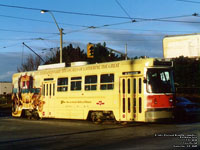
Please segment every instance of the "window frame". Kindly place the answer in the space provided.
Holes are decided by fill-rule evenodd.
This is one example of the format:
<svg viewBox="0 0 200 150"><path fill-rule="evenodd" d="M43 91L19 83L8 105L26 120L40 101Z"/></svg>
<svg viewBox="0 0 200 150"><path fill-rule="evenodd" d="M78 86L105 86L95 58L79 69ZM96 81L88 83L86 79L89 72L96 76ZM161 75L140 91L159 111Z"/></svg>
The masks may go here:
<svg viewBox="0 0 200 150"><path fill-rule="evenodd" d="M70 84L70 91L81 91L82 89L82 76L77 76L79 77L71 77ZM75 86L72 90L72 87L75 82ZM80 88L78 84L80 83ZM78 89L75 88L79 87L78 88Z"/></svg>
<svg viewBox="0 0 200 150"><path fill-rule="evenodd" d="M100 77L100 90L114 90L114 88L115 74L113 73L109 73L105 74L101 74ZM114 77L109 77L108 79L104 79L105 81L102 81L103 80L102 77L105 76L106 78L106 74L107 76L111 76L111 75ZM106 81L107 80L109 79L111 81ZM107 88L102 88L105 87Z"/></svg>
<svg viewBox="0 0 200 150"><path fill-rule="evenodd" d="M67 92L68 90L69 82L69 78L67 77L61 77L57 79L57 92ZM62 79L67 81L61 82L63 81L58 81ZM60 82L62 83L59 83Z"/></svg>
<svg viewBox="0 0 200 150"><path fill-rule="evenodd" d="M98 88L97 84L98 86L98 76L96 75L86 75L85 78L84 90L87 91L97 91L97 86ZM88 77L96 77L95 81L97 82L87 82L86 84L86 78ZM86 87L89 87L89 89L86 89ZM95 89L92 89L92 87L95 87Z"/></svg>

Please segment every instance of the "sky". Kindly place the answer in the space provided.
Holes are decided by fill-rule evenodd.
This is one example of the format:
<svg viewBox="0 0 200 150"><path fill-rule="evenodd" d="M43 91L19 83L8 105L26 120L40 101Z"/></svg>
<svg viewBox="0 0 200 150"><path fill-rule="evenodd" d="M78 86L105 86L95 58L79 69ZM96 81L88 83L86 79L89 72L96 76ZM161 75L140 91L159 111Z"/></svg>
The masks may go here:
<svg viewBox="0 0 200 150"><path fill-rule="evenodd" d="M0 81L11 81L13 73L17 72L17 68L24 62L26 57L32 52L22 44L23 42L43 57L50 54L50 48L55 48L60 46L60 40L59 31L52 17L51 13L54 15L59 27L64 29L63 42L65 47L71 42L75 48L78 46L82 49L86 50L87 43L101 43L106 42L106 46L125 53L125 46L127 43L128 56L131 57L139 56L158 57L163 57L162 39L167 35L188 34L199 33L200 25L200 15L193 16L194 13L199 13L200 1L196 0L119 0L38 0L0 0ZM40 10L47 10L51 12L41 13Z"/></svg>

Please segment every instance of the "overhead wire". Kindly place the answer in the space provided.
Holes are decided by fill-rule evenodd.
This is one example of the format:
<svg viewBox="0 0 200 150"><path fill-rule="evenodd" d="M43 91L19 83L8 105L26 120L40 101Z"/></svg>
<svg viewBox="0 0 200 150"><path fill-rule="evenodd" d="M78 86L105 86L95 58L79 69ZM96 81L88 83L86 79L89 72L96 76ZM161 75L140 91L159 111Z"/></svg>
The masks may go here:
<svg viewBox="0 0 200 150"><path fill-rule="evenodd" d="M45 39L46 38L42 38L41 37L37 38L27 39L27 42L25 43L29 43L34 41L34 39L37 40L41 40L41 41ZM16 43L18 44L13 44L6 46L1 47L0 49L6 49L4 48L14 47L19 45L22 43ZM46 37L47 38L51 38L59 35L55 35ZM23 41L23 40L22 39L22 41Z"/></svg>
<svg viewBox="0 0 200 150"><path fill-rule="evenodd" d="M23 20L34 21L40 22L49 23L55 24L55 22L42 20L34 19L26 18L22 17L18 17L5 15L0 15L0 17L4 17L8 18L17 19ZM59 22L59 24L71 26L85 27L89 27L88 26L75 24L72 24Z"/></svg>
<svg viewBox="0 0 200 150"><path fill-rule="evenodd" d="M132 23L134 22L130 21L125 21L127 22L122 22L109 24L105 24L100 26L95 27L95 26L90 27L93 29L98 28L100 28L107 27L119 25Z"/></svg>
<svg viewBox="0 0 200 150"><path fill-rule="evenodd" d="M185 30L159 30L155 29L157 30L151 29L143 29L131 28L133 29L127 28L108 28L104 29L99 29L102 30L110 29L115 30L129 30L133 31L131 30L136 31L142 31L155 32L195 32L191 30L190 31L188 30L189 31Z"/></svg>
<svg viewBox="0 0 200 150"><path fill-rule="evenodd" d="M192 24L190 23L199 24L200 22L198 21L186 21L178 20L174 20L160 19L144 19L147 21L152 21L165 22L178 23L187 23Z"/></svg>
<svg viewBox="0 0 200 150"><path fill-rule="evenodd" d="M156 18L144 18L134 17L130 17L130 14L128 17L122 16L120 16L107 15L97 14L86 13L74 12L62 11L58 10L47 10L48 11L59 13L71 14L76 15L82 15L89 16L100 17L113 18L124 19L141 20L152 21L156 19L167 19L171 18L171 19L179 17L185 17L185 15L181 16L170 17ZM36 8L26 7L18 6L10 5L0 4L0 7L18 8L19 9L34 10L40 11L41 10L45 10L45 9L40 8Z"/></svg>
<svg viewBox="0 0 200 150"><path fill-rule="evenodd" d="M47 10L48 11L60 13L70 14L77 15L91 16L98 17L114 18L123 19L129 19L128 17L118 16L107 15L97 14L86 13L74 12L65 11L55 10ZM1 7L17 8L19 9L34 10L40 11L41 10L46 10L44 9L40 8L36 8L26 7L18 6L10 5L0 4Z"/></svg>
<svg viewBox="0 0 200 150"><path fill-rule="evenodd" d="M115 1L118 2L118 6L119 4L128 17L115 16L107 15L91 14L75 12L68 12L64 11L50 10L49 11L60 13L64 13L78 15L84 15L91 16L112 18L127 19L131 19L131 21L117 23L109 24L103 24L105 25L94 27L96 26L86 26L82 25L68 24L65 25L72 25L76 26L85 27L84 29L75 30L64 33L64 34L68 34L82 31L90 29L94 29L98 28L109 27L111 26L124 24L131 23L136 21L135 19L137 19L137 22L140 21L160 21L164 22L189 23L200 23L200 22L191 21L173 20L168 20L171 19L186 17L189 17L193 15L186 15L170 17L155 18L151 19L147 18L132 18L128 13L117 0ZM18 17L8 16L4 15L0 15L0 17L5 17L17 19L21 19L25 20L36 21L50 23L54 23L52 22L46 21L34 19ZM0 6L5 7L15 8L31 10L41 10L43 9L36 8L24 7L18 6L6 5L0 4ZM37 32L22 31L16 30L12 30L2 29L2 31L19 32L35 33ZM47 34L56 34L54 33L44 33ZM63 23L58 23L61 24L65 24ZM150 36L154 36L152 35L147 35ZM159 35L154 35L157 36L161 36ZM141 35L144 36L146 35Z"/></svg>
<svg viewBox="0 0 200 150"><path fill-rule="evenodd" d="M132 18L129 14L120 3L118 0L115 0L115 1L124 12L131 20L132 22Z"/></svg>
<svg viewBox="0 0 200 150"><path fill-rule="evenodd" d="M152 18L152 20L157 19L174 19L179 18L190 17L194 15L189 14L191 15L184 15L174 16L164 17L156 18ZM143 19L145 19L144 17ZM148 18L147 19L148 21Z"/></svg>
<svg viewBox="0 0 200 150"><path fill-rule="evenodd" d="M0 29L0 31L12 32L16 32L29 33L34 34L32 33L41 34L57 34L59 33L54 33L40 32L36 32L28 31L16 30L4 29Z"/></svg>
<svg viewBox="0 0 200 150"><path fill-rule="evenodd" d="M193 3L200 4L200 2L188 0L175 0L178 1L182 2Z"/></svg>

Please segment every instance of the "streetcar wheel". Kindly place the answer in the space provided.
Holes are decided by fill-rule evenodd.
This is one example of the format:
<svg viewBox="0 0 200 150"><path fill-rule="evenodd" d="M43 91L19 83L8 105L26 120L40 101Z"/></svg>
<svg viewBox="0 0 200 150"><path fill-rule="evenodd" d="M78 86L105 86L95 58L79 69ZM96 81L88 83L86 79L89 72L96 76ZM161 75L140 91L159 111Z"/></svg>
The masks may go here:
<svg viewBox="0 0 200 150"><path fill-rule="evenodd" d="M97 120L97 119L96 115L92 113L91 118L92 122L96 122Z"/></svg>

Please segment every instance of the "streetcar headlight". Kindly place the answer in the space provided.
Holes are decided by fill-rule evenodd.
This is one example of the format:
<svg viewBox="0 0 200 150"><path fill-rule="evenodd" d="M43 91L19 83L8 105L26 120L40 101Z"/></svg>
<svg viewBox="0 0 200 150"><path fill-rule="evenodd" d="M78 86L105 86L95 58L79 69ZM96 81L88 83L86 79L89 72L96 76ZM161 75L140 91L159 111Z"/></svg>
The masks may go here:
<svg viewBox="0 0 200 150"><path fill-rule="evenodd" d="M173 100L172 97L171 99L170 97L169 102L171 102L172 104Z"/></svg>

